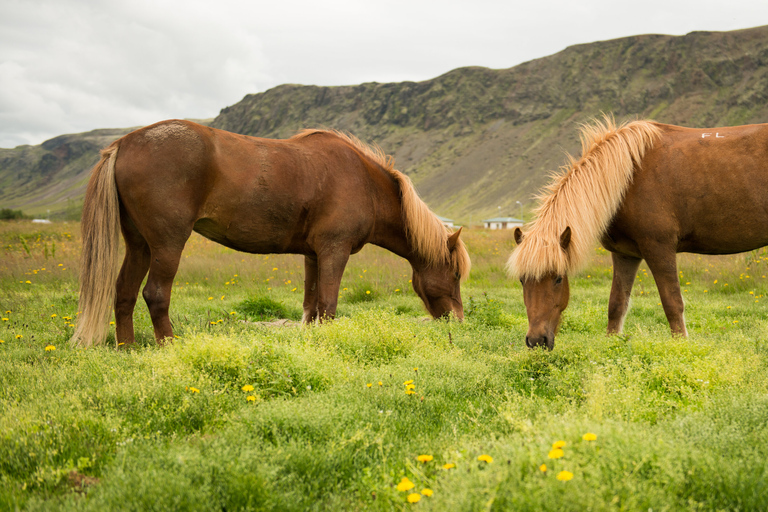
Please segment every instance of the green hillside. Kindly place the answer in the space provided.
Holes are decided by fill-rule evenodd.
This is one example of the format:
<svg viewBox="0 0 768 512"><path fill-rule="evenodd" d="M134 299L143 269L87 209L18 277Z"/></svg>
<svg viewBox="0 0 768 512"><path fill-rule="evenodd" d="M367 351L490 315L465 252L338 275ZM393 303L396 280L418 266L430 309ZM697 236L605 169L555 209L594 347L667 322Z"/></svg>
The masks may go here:
<svg viewBox="0 0 768 512"><path fill-rule="evenodd" d="M411 176L424 200L438 213L465 223L488 215L519 215L519 200L527 209L533 206L532 196L564 161L564 152L578 152L578 125L607 111L619 118L637 117L690 126L721 126L768 121L768 26L730 32L696 32L683 36L644 35L570 47L554 55L501 70L474 67L458 69L428 81L329 87L284 85L246 97L238 103L225 109L210 123L214 127L262 137L288 137L301 128L326 127L349 131L367 142L375 142L395 157L397 167ZM0 206L38 213L47 209L58 211L81 198L88 167L98 159L97 149L110 139L104 130L81 135L58 137L39 146L0 150Z"/></svg>

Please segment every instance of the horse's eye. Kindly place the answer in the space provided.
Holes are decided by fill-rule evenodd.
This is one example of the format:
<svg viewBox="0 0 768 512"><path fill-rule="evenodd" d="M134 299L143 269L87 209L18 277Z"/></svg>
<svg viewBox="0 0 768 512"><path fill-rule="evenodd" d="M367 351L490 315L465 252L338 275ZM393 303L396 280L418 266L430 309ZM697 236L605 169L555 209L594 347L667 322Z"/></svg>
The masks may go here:
<svg viewBox="0 0 768 512"><path fill-rule="evenodd" d="M561 284L562 280L562 277L560 276L558 276L555 281L555 285L557 285Z"/></svg>
<svg viewBox="0 0 768 512"><path fill-rule="evenodd" d="M524 282L522 278L519 279L519 280L521 284L524 284Z"/></svg>

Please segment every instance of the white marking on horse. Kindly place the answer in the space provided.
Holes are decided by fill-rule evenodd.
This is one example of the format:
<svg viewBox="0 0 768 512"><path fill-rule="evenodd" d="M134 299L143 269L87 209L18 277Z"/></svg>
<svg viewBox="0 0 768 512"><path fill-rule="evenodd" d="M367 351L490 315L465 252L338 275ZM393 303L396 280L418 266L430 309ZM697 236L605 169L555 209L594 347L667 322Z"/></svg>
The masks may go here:
<svg viewBox="0 0 768 512"><path fill-rule="evenodd" d="M711 133L702 133L702 138L712 137L713 134ZM725 136L724 135L720 135L718 131L717 133L714 134L715 139L716 138L725 138Z"/></svg>

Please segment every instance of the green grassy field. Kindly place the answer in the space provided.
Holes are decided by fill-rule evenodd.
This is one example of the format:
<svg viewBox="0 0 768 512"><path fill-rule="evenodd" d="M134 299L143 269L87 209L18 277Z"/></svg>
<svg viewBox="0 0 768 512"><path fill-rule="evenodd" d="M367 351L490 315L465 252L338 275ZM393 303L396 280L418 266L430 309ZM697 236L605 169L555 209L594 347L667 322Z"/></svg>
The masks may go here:
<svg viewBox="0 0 768 512"><path fill-rule="evenodd" d="M572 279L572 298L552 353L524 347L527 322L519 284L504 277L504 263L513 246L511 234L476 230L463 234L473 259L473 272L463 291L466 321L430 321L410 286L408 263L374 246L351 258L342 286L338 319L322 326L268 325L274 318L300 319L304 267L301 257L239 254L196 236L189 240L173 292L171 315L178 338L171 346L156 347L146 309L140 300L136 313L138 349L116 352L112 336L105 347L85 350L68 347L77 313L78 224L0 223L0 510L714 510L767 510L768 498L768 263L763 252L716 258L682 255L679 260L690 338L671 338L648 267L641 266L623 336L605 336L611 258L598 249L590 266Z"/></svg>

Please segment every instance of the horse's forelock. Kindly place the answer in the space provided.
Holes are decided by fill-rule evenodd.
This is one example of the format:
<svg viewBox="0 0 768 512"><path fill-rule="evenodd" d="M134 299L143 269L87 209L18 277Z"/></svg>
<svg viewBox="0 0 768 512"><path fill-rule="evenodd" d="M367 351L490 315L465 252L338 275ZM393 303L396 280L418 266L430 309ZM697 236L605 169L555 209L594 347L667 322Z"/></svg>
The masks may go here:
<svg viewBox="0 0 768 512"><path fill-rule="evenodd" d="M635 165L639 165L645 152L661 134L659 127L651 121L635 121L617 126L611 117L605 115L603 120L584 125L581 130L582 156L578 160L568 155L568 163L539 196L539 205L535 211L535 218L522 241L509 258L506 269L513 276L538 279L549 273L563 274L575 272L584 264L597 241L608 227L632 181ZM567 252L560 247L559 238L567 226L573 232Z"/></svg>

